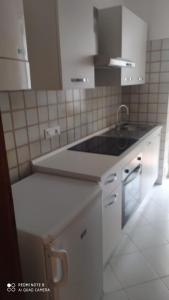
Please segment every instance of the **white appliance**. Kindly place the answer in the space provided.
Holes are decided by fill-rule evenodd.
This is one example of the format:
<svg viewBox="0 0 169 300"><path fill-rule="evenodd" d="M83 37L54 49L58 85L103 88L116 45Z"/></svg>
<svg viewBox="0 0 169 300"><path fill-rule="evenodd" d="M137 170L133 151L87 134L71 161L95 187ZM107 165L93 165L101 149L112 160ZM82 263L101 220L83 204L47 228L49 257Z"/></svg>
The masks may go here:
<svg viewBox="0 0 169 300"><path fill-rule="evenodd" d="M15 184L12 187L16 219L24 283L44 283L46 288L50 289L50 292L40 293L25 293L26 299L55 300L100 300L102 296L102 214L101 192L97 183L85 182L79 180L43 174L35 174Z"/></svg>

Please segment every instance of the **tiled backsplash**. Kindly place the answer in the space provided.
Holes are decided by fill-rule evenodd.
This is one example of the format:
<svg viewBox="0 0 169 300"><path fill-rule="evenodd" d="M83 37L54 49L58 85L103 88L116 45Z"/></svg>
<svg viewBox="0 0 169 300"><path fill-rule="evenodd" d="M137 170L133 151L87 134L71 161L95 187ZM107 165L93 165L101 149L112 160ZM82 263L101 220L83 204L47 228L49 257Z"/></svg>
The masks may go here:
<svg viewBox="0 0 169 300"><path fill-rule="evenodd" d="M104 128L114 123L116 114L117 106L121 101L121 87L103 87L101 88L86 90L47 91L23 91L6 93L0 93L0 108L2 112L2 118L4 130L9 169L12 182L16 181L31 173L31 160L44 154L70 143ZM44 139L44 129L55 126L60 124L61 130L61 135L47 140Z"/></svg>
<svg viewBox="0 0 169 300"><path fill-rule="evenodd" d="M122 88L122 102L129 105L130 111L130 121L143 122L159 124L163 124L162 136L162 140L160 154L160 171L159 182L161 182L162 178L166 173L166 169L168 168L169 140L169 39L162 40L156 40L148 42L147 53L146 80L146 84L142 86L134 86L130 88Z"/></svg>

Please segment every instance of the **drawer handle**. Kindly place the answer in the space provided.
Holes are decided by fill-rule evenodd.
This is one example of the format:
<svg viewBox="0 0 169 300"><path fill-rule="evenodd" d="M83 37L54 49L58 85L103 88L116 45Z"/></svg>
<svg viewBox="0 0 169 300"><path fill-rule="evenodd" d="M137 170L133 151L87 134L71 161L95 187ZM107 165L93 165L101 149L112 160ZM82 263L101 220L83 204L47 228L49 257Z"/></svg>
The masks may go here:
<svg viewBox="0 0 169 300"><path fill-rule="evenodd" d="M105 181L105 185L106 184L112 183L117 180L117 175L118 174L115 173L111 174L109 178Z"/></svg>
<svg viewBox="0 0 169 300"><path fill-rule="evenodd" d="M87 78L71 78L71 82L78 83L85 83L89 82L89 79Z"/></svg>
<svg viewBox="0 0 169 300"><path fill-rule="evenodd" d="M111 206L116 203L118 198L118 194L114 194L111 196L115 199L113 200L112 200L108 203L105 205L103 206L106 208Z"/></svg>

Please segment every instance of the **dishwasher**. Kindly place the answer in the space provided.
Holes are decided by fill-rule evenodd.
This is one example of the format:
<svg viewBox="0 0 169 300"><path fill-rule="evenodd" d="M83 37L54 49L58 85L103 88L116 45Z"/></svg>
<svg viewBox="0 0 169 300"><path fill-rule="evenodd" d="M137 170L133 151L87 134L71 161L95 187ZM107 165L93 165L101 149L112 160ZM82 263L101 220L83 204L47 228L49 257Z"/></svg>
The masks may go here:
<svg viewBox="0 0 169 300"><path fill-rule="evenodd" d="M142 166L142 155L141 153L134 159L123 169L122 174L122 223L122 227L124 227L138 207L141 202L141 186Z"/></svg>

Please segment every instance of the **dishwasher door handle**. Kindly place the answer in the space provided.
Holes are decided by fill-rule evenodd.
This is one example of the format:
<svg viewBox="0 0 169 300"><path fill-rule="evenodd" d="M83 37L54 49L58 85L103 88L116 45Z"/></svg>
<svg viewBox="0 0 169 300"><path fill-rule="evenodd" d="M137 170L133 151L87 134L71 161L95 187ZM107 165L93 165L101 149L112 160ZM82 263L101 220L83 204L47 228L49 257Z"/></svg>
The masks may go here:
<svg viewBox="0 0 169 300"><path fill-rule="evenodd" d="M113 205L117 202L118 198L118 194L113 194L111 197L115 198L109 202L103 206L106 208L109 207Z"/></svg>

